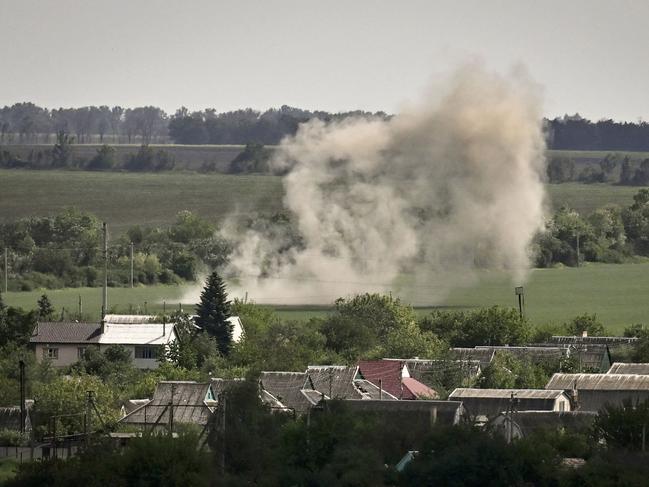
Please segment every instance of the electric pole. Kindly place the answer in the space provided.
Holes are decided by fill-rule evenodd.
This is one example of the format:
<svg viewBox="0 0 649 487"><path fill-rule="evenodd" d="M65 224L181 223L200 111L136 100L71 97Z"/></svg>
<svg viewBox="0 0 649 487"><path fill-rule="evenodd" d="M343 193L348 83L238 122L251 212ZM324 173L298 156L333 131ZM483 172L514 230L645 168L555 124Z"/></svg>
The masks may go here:
<svg viewBox="0 0 649 487"><path fill-rule="evenodd" d="M9 248L5 247L4 252L4 289L5 295L8 291L8 249Z"/></svg>
<svg viewBox="0 0 649 487"><path fill-rule="evenodd" d="M132 241L130 244L130 287L133 288L134 284L134 245Z"/></svg>
<svg viewBox="0 0 649 487"><path fill-rule="evenodd" d="M108 310L108 294L107 290L108 270L108 242L107 225L104 221L102 226L103 234L103 249L104 271L104 277L102 299L102 321Z"/></svg>

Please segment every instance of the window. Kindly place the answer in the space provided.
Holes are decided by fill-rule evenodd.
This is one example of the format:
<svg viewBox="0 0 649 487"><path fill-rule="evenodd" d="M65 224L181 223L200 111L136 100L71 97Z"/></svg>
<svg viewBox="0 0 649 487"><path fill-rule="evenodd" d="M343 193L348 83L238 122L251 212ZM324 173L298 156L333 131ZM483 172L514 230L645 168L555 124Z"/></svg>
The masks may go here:
<svg viewBox="0 0 649 487"><path fill-rule="evenodd" d="M53 360L57 360L58 358L58 348L44 348L43 351L43 357L49 359Z"/></svg>
<svg viewBox="0 0 649 487"><path fill-rule="evenodd" d="M134 355L136 359L155 359L157 356L156 347L150 346L136 346L135 348Z"/></svg>
<svg viewBox="0 0 649 487"><path fill-rule="evenodd" d="M78 359L81 360L84 358L87 348L88 347L78 347L77 350Z"/></svg>

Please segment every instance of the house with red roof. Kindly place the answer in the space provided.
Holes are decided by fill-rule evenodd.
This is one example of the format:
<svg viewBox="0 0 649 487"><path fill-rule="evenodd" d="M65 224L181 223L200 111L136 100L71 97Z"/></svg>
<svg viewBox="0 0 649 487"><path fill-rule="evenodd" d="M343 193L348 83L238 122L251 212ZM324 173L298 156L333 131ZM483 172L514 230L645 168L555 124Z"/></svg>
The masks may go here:
<svg viewBox="0 0 649 487"><path fill-rule="evenodd" d="M411 376L407 365L404 361L392 360L378 360L374 361L360 361L358 365L358 373L361 378L372 383L381 390L386 392L394 396L398 399L408 400L425 399L437 399L439 396L436 391L415 379Z"/></svg>

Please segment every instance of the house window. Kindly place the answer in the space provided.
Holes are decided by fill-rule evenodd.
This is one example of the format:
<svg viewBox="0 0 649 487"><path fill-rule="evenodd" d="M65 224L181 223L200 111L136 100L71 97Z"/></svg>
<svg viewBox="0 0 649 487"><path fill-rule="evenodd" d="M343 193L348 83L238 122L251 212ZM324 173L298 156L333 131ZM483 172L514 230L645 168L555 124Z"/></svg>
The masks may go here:
<svg viewBox="0 0 649 487"><path fill-rule="evenodd" d="M87 348L88 347L78 347L77 350L78 359L81 360L84 358Z"/></svg>
<svg viewBox="0 0 649 487"><path fill-rule="evenodd" d="M58 360L58 348L44 348L43 351L43 357L49 359L54 360Z"/></svg>
<svg viewBox="0 0 649 487"><path fill-rule="evenodd" d="M134 355L136 359L155 359L157 356L156 347L150 346L136 346L134 351Z"/></svg>

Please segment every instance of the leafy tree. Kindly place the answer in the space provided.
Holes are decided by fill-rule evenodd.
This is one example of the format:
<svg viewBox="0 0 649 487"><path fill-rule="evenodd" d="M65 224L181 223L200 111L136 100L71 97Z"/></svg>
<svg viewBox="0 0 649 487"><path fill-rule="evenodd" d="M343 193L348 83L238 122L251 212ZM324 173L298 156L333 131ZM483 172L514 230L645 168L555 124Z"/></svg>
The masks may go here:
<svg viewBox="0 0 649 487"><path fill-rule="evenodd" d="M549 379L549 374L544 371L543 368L525 360L519 360L509 353L499 351L495 355L494 359L483 371L477 382L478 387L483 388L507 389L514 388L543 388Z"/></svg>
<svg viewBox="0 0 649 487"><path fill-rule="evenodd" d="M232 160L229 167L229 172L234 173L268 172L269 168L268 162L270 158L271 154L269 150L264 148L263 144L252 143L248 143L245 147L243 151Z"/></svg>
<svg viewBox="0 0 649 487"><path fill-rule="evenodd" d="M56 142L52 150L52 166L56 168L67 167L69 164L72 153L72 145L74 141L74 137L72 137L62 130L60 130L57 134Z"/></svg>
<svg viewBox="0 0 649 487"><path fill-rule="evenodd" d="M564 324L565 333L574 336L581 336L583 332L587 332L588 336L603 336L605 332L603 324L598 320L596 314L586 314L580 315L574 318L570 321Z"/></svg>
<svg viewBox="0 0 649 487"><path fill-rule="evenodd" d="M53 317L55 311L47 295L48 294L43 294L38 301L38 319L42 321L52 321Z"/></svg>
<svg viewBox="0 0 649 487"><path fill-rule="evenodd" d="M114 148L104 144L97 150L97 154L89 161L86 167L88 170L97 171L107 171L112 169L115 165L115 150Z"/></svg>
<svg viewBox="0 0 649 487"><path fill-rule="evenodd" d="M227 298L226 288L224 282L217 272L212 272L208 278L205 286L201 294L200 301L196 309L197 312L196 323L199 327L217 340L220 352L225 356L229 353L232 341L232 326L227 319L231 317L230 302Z"/></svg>
<svg viewBox="0 0 649 487"><path fill-rule="evenodd" d="M470 312L453 312L437 311L430 314L426 320L422 323L422 327L432 332L455 347L471 347L479 345L519 345L527 342L531 334L531 328L525 317L521 318L518 310L511 308L504 308L496 306L489 308L483 308Z"/></svg>
<svg viewBox="0 0 649 487"><path fill-rule="evenodd" d="M620 405L609 405L599 412L598 416L594 424L594 429L595 437L599 440L603 440L607 446L639 451L642 446L643 429L649 435L649 401L635 402L629 400Z"/></svg>

